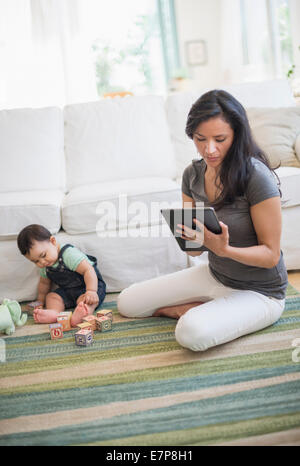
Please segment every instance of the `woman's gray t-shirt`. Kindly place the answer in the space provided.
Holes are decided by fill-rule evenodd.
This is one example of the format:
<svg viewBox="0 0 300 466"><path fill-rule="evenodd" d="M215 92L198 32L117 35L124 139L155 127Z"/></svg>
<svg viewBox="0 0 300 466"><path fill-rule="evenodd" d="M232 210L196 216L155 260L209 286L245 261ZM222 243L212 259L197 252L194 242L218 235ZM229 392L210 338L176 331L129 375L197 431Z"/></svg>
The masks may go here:
<svg viewBox="0 0 300 466"><path fill-rule="evenodd" d="M229 230L229 244L234 247L243 248L258 245L257 237L250 214L250 207L269 198L280 196L280 194L275 177L271 171L259 160L252 158L253 170L245 194L236 198L232 204L224 206L216 212L219 220L226 224ZM282 251L278 264L272 268L265 268L246 265L228 258L220 257L208 250L209 265L212 273L216 279L226 286L236 289L251 290L279 299L284 299L288 281L287 273L283 258ZM204 176L206 168L206 162L202 159L193 161L184 171L182 181L182 192L197 202L202 202L206 206L211 206L205 192Z"/></svg>

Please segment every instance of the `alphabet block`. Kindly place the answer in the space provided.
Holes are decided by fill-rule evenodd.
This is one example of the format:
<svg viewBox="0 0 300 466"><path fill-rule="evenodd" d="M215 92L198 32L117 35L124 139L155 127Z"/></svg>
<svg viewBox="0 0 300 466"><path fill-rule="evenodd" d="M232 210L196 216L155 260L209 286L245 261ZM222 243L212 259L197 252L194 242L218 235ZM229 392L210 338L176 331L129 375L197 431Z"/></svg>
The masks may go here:
<svg viewBox="0 0 300 466"><path fill-rule="evenodd" d="M87 346L92 344L93 340L93 335L91 330L83 329L82 329L75 333L75 344L79 346Z"/></svg>
<svg viewBox="0 0 300 466"><path fill-rule="evenodd" d="M100 332L104 332L109 331L112 329L112 321L109 317L105 316L103 316L96 319L97 328Z"/></svg>
<svg viewBox="0 0 300 466"><path fill-rule="evenodd" d="M63 329L61 324L59 323L51 323L53 324L49 324L49 328L51 337L51 339L56 339L63 338Z"/></svg>
<svg viewBox="0 0 300 466"><path fill-rule="evenodd" d="M42 302L38 301L32 301L34 302L29 302L26 306L26 310L29 312L27 313L31 315L33 314L33 310L36 308L42 308Z"/></svg>
<svg viewBox="0 0 300 466"><path fill-rule="evenodd" d="M67 331L71 330L71 322L72 312L70 311L66 311L58 314L57 318L57 322L61 324L63 328L63 331Z"/></svg>
<svg viewBox="0 0 300 466"><path fill-rule="evenodd" d="M91 330L93 334L93 327L92 329L93 325L91 323L87 322L82 322L77 325L77 327L80 331L82 329Z"/></svg>
<svg viewBox="0 0 300 466"><path fill-rule="evenodd" d="M97 311L96 315L98 319L99 318L105 316L111 318L109 319L113 320L113 313L111 309L105 309Z"/></svg>
<svg viewBox="0 0 300 466"><path fill-rule="evenodd" d="M83 322L87 322L91 324L92 326L92 330L96 330L97 326L96 328L96 316L92 315L89 315L83 318Z"/></svg>

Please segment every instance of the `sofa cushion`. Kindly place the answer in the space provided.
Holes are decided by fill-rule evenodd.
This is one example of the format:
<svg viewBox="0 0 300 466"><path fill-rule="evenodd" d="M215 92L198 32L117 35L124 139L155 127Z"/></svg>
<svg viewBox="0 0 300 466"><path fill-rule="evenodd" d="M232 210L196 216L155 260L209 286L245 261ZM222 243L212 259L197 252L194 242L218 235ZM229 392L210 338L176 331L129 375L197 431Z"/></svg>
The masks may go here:
<svg viewBox="0 0 300 466"><path fill-rule="evenodd" d="M300 160L300 135L299 133L296 139L295 146L295 152L297 156L298 160Z"/></svg>
<svg viewBox="0 0 300 466"><path fill-rule="evenodd" d="M247 113L252 131L255 139L258 144L264 151L268 157L272 166L275 167L281 162L281 166L289 166L300 167L300 160L295 151L296 138L300 133L300 107L290 107L288 108L248 108Z"/></svg>
<svg viewBox="0 0 300 466"><path fill-rule="evenodd" d="M56 190L46 190L44 191L28 191L20 192L0 193L0 240L11 238L15 238L21 230L26 226L33 223L40 224L48 228L53 235L58 232L61 226L61 216L60 212L62 199L64 195L62 191Z"/></svg>
<svg viewBox="0 0 300 466"><path fill-rule="evenodd" d="M62 209L62 225L64 230L70 234L88 233L97 231L98 233L111 230L115 231L118 229L133 228L137 225L160 224L162 220L160 213L160 208L163 207L181 206L181 188L177 183L167 178L152 178L131 179L91 185L75 188L68 193L63 200Z"/></svg>
<svg viewBox="0 0 300 466"><path fill-rule="evenodd" d="M67 182L68 190L89 184L150 176L171 178L175 176L175 160L167 125L163 98L159 96L128 96L123 98L105 99L95 102L69 105L64 108L65 128L65 141Z"/></svg>
<svg viewBox="0 0 300 466"><path fill-rule="evenodd" d="M282 193L282 197L281 200L283 208L295 206L300 206L300 188L299 190L300 182L300 168L290 167L280 167L275 171L280 179L280 189Z"/></svg>
<svg viewBox="0 0 300 466"><path fill-rule="evenodd" d="M273 79L275 80L270 80L254 82L246 82L227 85L223 87L226 91L232 94L245 108L254 107L265 107L272 108L296 106L296 103L291 86L287 79Z"/></svg>
<svg viewBox="0 0 300 466"><path fill-rule="evenodd" d="M40 190L51 190L62 189L64 184L64 153L63 130L63 115L61 109L49 107L40 109L24 109L4 110L0 111L0 151L2 163L1 168L1 179L0 192L12 192Z"/></svg>
<svg viewBox="0 0 300 466"><path fill-rule="evenodd" d="M185 130L187 118L190 109L193 104L202 93L187 92L185 93L178 93L167 97L166 104L166 112L171 138L174 148L176 163L176 176L180 178L187 165L191 164L192 159L196 158L197 152L196 148L192 140L185 134Z"/></svg>

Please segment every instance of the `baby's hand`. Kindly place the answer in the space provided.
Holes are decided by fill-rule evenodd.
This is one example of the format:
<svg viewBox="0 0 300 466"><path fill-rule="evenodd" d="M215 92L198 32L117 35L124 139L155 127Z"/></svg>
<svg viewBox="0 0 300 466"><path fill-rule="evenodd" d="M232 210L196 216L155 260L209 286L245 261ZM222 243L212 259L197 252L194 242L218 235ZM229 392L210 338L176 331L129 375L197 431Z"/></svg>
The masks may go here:
<svg viewBox="0 0 300 466"><path fill-rule="evenodd" d="M93 291L86 291L85 295L84 296L84 302L87 304L98 304L99 300L99 298L97 292Z"/></svg>

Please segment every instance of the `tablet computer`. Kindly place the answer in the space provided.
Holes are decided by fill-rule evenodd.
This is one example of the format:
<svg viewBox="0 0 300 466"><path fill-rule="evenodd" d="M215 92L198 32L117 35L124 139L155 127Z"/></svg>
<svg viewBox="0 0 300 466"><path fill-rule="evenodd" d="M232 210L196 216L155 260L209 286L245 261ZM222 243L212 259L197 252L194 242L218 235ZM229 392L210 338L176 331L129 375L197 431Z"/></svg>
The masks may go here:
<svg viewBox="0 0 300 466"><path fill-rule="evenodd" d="M166 221L169 227L180 247L184 251L202 251L207 250L202 244L202 246L198 243L184 239L176 232L177 224L185 225L194 230L199 230L193 220L195 218L203 224L211 231L216 234L221 234L222 230L218 220L217 216L213 207L194 207L196 208L180 209L181 208L173 209L161 209L161 213Z"/></svg>

